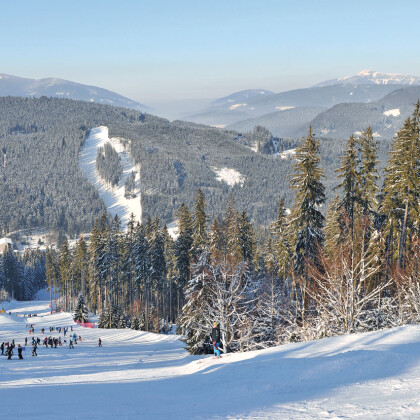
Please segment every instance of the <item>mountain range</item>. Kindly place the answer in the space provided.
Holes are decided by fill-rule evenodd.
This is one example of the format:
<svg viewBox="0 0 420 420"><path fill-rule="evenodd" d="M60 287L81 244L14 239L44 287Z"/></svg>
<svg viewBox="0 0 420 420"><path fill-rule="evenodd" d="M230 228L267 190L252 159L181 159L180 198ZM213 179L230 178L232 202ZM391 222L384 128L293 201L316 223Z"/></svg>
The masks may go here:
<svg viewBox="0 0 420 420"><path fill-rule="evenodd" d="M363 70L355 75L338 78L322 82L315 85L315 87L320 87L339 84L354 84L361 85L359 84L391 85L420 85L420 77L406 75L386 73L382 73L374 71L368 70Z"/></svg>
<svg viewBox="0 0 420 420"><path fill-rule="evenodd" d="M151 111L151 109L145 105L127 98L112 91L94 86L85 85L66 80L55 78L33 79L27 78L23 78L5 74L0 74L0 96L37 97L45 96L79 100L90 102L134 109L144 111Z"/></svg>
<svg viewBox="0 0 420 420"><path fill-rule="evenodd" d="M344 77L322 82L312 87L277 93L261 89L239 92L215 101L202 111L186 118L189 121L245 132L250 131L257 125L263 126L279 137L296 137L307 131L309 125L315 126L318 133L335 138L349 135L369 125L374 126L378 136L392 137L404 118L408 116L419 96L417 88L420 83L420 77L383 73L365 70L353 76Z"/></svg>

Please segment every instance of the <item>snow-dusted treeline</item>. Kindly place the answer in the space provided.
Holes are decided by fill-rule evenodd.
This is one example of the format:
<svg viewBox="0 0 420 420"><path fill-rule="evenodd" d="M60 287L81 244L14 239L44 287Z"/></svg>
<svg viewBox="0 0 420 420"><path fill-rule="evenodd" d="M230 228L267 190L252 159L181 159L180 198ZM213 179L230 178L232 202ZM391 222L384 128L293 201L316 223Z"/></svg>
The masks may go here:
<svg viewBox="0 0 420 420"><path fill-rule="evenodd" d="M338 169L337 188L339 194L329 207L326 217L323 212L326 200L319 154L320 143L311 132L295 150L294 171L289 184L296 192L294 208L289 213L282 198L278 207L277 218L267 231L255 231L246 212L236 209L234 201L230 200L223 215L209 223L204 194L198 189L192 210L184 204L178 209L178 236L174 241L157 218L142 225L131 219L126 233L121 232L119 218L109 221L105 216L96 222L88 248L81 239L72 254L65 243L59 253L59 280L66 309L72 308L79 293L85 294L89 308L100 313L100 325L106 328L131 326L137 329L158 332L167 331L170 323L176 322L185 336L189 350L194 353L204 353L210 350L209 331L214 320L220 324L224 351L250 350L292 341L299 341L420 321L420 294L418 261L420 256L419 218L420 176L420 102L394 140L380 191L376 155L377 145L371 127L364 130L359 137L350 136Z"/></svg>
<svg viewBox="0 0 420 420"><path fill-rule="evenodd" d="M7 299L27 300L31 299L37 291L45 287L45 281L46 277L45 268L45 253L40 251L26 251L23 256L15 253L10 245L7 250L0 255L0 302Z"/></svg>

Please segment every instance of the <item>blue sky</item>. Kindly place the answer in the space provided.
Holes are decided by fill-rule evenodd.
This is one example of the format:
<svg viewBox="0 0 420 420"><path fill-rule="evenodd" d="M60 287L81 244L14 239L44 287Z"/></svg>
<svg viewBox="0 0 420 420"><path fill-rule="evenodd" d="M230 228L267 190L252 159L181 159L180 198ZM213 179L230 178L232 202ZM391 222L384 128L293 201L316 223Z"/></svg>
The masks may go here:
<svg viewBox="0 0 420 420"><path fill-rule="evenodd" d="M0 20L0 72L31 78L56 77L107 88L144 103L156 100L193 98L216 98L246 88L263 88L278 91L309 86L323 80L353 74L365 69L387 72L420 75L420 50L417 31L420 8L419 1L350 1L214 0L210 1L190 0L127 0L19 1L2 1Z"/></svg>

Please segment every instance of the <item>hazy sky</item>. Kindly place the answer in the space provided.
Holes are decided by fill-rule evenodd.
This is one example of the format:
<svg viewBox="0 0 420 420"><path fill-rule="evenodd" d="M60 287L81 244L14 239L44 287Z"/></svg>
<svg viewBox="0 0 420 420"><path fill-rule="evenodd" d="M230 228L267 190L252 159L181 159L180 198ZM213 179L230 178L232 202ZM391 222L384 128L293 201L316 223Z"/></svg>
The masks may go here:
<svg viewBox="0 0 420 420"><path fill-rule="evenodd" d="M365 69L387 72L420 75L420 48L418 32L420 9L420 1L334 0L329 1L235 0L125 0L114 1L100 0L67 1L53 0L3 0L0 11L0 72L28 78L56 77L107 88L144 103L166 99L215 98L246 88L262 88L278 91L309 86L323 80L353 74Z"/></svg>

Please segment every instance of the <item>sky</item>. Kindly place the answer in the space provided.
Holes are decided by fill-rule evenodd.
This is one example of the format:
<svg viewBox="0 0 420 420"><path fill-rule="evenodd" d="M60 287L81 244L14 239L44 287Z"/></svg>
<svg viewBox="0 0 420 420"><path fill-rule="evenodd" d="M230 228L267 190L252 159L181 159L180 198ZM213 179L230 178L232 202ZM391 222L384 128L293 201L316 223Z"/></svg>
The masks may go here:
<svg viewBox="0 0 420 420"><path fill-rule="evenodd" d="M239 90L255 88L272 90L276 92L310 86L320 81L353 74L365 69L394 73L420 75L420 59L417 29L420 15L420 2L403 0L395 1L293 0L214 0L210 1L192 0L74 0L70 1L30 0L4 0L1 5L0 18L0 73L31 78L55 77L105 88L146 104L165 101L218 98Z"/></svg>

